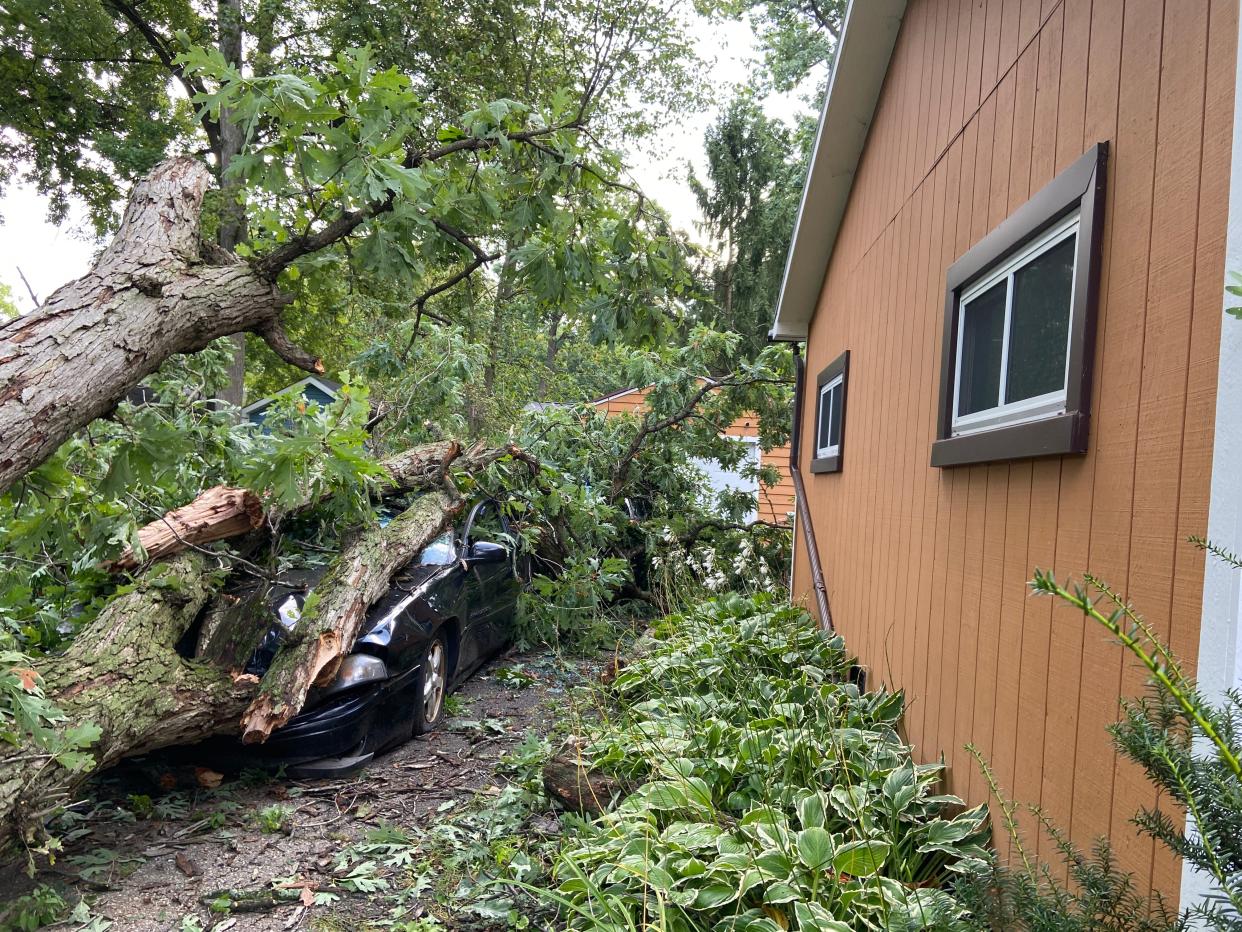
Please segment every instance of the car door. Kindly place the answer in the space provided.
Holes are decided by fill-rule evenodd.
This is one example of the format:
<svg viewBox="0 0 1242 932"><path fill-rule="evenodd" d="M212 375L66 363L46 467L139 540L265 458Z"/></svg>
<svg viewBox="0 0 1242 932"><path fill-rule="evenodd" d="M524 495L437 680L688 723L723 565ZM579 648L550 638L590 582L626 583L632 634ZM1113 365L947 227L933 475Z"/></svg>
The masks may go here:
<svg viewBox="0 0 1242 932"><path fill-rule="evenodd" d="M488 500L477 504L468 519L463 537L462 554L468 555L473 543L486 542L505 545L509 552L509 558L502 562L472 564L468 570L467 594L469 622L474 648L482 655L500 647L507 639L518 582L514 569L513 554L508 524L495 501Z"/></svg>

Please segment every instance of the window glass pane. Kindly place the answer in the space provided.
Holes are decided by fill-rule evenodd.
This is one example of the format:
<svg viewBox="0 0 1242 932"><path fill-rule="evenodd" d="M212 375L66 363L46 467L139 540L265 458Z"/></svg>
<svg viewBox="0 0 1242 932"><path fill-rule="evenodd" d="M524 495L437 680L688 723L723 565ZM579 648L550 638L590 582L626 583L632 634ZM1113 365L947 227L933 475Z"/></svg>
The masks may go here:
<svg viewBox="0 0 1242 932"><path fill-rule="evenodd" d="M1006 403L1014 402L1063 389L1072 298L1074 262L1077 238L1074 234L1015 272L1006 393Z"/></svg>
<svg viewBox="0 0 1242 932"><path fill-rule="evenodd" d="M958 417L995 407L999 404L1000 376L1007 282L1001 281L965 305L961 324L962 328L961 371L958 389Z"/></svg>
<svg viewBox="0 0 1242 932"><path fill-rule="evenodd" d="M831 410L831 404L826 392L822 388L819 398L819 419L817 437L817 451L822 450L830 446L829 433Z"/></svg>
<svg viewBox="0 0 1242 932"><path fill-rule="evenodd" d="M829 435L829 446L838 446L840 442L842 415L843 384L837 384L830 393L831 403L831 423Z"/></svg>

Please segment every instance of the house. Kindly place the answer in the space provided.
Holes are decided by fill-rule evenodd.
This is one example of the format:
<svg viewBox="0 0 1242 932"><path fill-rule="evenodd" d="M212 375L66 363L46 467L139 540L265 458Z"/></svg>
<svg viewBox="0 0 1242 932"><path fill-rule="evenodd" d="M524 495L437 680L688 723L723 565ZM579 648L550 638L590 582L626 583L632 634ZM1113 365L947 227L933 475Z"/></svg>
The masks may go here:
<svg viewBox="0 0 1242 932"><path fill-rule="evenodd" d="M697 464L706 472L711 488L716 491L753 489L756 496L756 508L752 518L768 522L781 524L789 522L793 513L793 487L789 469L789 446L776 447L766 453L760 450L758 420L756 416L741 416L726 429L725 434L749 445L752 460L756 466L771 465L779 471L780 481L772 486L765 485L736 471L725 470L714 462L702 461ZM649 387L640 387L621 390L602 397L592 402L610 416L628 413L641 415L646 409L646 397Z"/></svg>
<svg viewBox="0 0 1242 932"><path fill-rule="evenodd" d="M288 386L272 395L259 400L243 408L242 415L253 424L261 425L266 417L267 408L279 397L290 394L298 394L308 402L313 402L324 407L335 401L342 384L321 376L310 376Z"/></svg>
<svg viewBox="0 0 1242 932"><path fill-rule="evenodd" d="M876 683L906 690L910 703L904 728L924 761L946 757L950 790L979 803L989 788L963 745L977 745L1010 799L1037 804L1081 846L1110 835L1121 865L1146 884L1187 903L1200 892L1198 878L1128 824L1132 814L1158 800L1139 769L1116 756L1104 727L1117 718L1119 697L1142 694L1146 677L1107 636L1070 609L1027 594L1035 567L1078 578L1088 569L1122 591L1213 694L1242 681L1239 579L1186 540L1204 534L1236 549L1242 541L1242 322L1224 315L1226 269L1242 270L1242 172L1237 3L1202 0L855 0L849 10L825 103L771 336L806 348L797 465L832 619ZM817 607L808 534L797 534L794 595ZM1056 858L1027 822L1030 847Z"/></svg>

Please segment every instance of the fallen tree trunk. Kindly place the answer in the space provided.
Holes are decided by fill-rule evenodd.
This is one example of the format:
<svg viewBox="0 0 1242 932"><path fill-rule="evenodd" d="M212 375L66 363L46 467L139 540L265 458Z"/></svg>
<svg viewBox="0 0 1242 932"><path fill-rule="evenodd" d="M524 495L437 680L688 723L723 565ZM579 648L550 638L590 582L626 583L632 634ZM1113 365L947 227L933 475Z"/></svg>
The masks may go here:
<svg viewBox="0 0 1242 932"><path fill-rule="evenodd" d="M301 710L311 686L330 684L344 656L349 653L370 605L388 591L393 575L445 529L465 503L455 492L446 491L424 495L385 527L367 529L341 553L314 589L295 628L263 678L259 692L242 717L241 726L244 743L260 743Z"/></svg>
<svg viewBox="0 0 1242 932"><path fill-rule="evenodd" d="M146 562L154 562L184 550L247 533L267 523L275 525L290 513L300 511L321 502L307 501L292 509L266 514L257 495L247 490L216 486L202 493L189 503L149 523L138 532L139 540L146 554ZM445 441L412 448L382 462L386 476L373 490L377 499L404 492L409 492L441 483L451 465L461 454L461 446L455 441ZM120 556L104 565L111 572L133 570L141 564L132 548L127 546Z"/></svg>
<svg viewBox="0 0 1242 932"><path fill-rule="evenodd" d="M542 773L544 787L549 796L557 801L567 810L590 817L598 816L608 809L619 799L636 788L627 782L589 767L577 756L560 756L548 761L544 766Z"/></svg>
<svg viewBox="0 0 1242 932"><path fill-rule="evenodd" d="M147 561L153 562L186 549L249 532L262 524L264 516L262 506L257 496L248 490L217 486L203 493L187 505L172 511L143 527L137 535ZM127 546L120 556L106 565L111 572L118 572L137 568L141 562L133 548Z"/></svg>
<svg viewBox="0 0 1242 932"><path fill-rule="evenodd" d="M194 552L178 554L144 571L133 588L116 597L76 638L64 654L37 664L48 701L65 715L48 740L38 744L29 737L18 748L0 744L0 839L17 836L30 845L37 843L46 817L67 802L91 773L127 757L166 747L242 730L246 741L262 741L300 710L311 687L332 680L342 658L349 653L370 605L387 592L393 575L449 525L465 503L445 474L452 463L473 472L508 454L525 461L533 472L538 466L517 449L473 450L464 455L459 444L451 442L413 449L387 461L389 477L380 490L388 494L435 486L385 527L366 528L348 544L316 586L293 633L261 682L239 671L251 651L239 640L194 661L183 658L175 648L202 613L204 619L199 641L231 597L218 593L219 576L210 558ZM260 635L270 621L269 608L261 597L247 606L235 600L229 623L218 626ZM99 728L99 736L74 744L71 729L87 722ZM76 766L72 751L84 751L91 767ZM32 688L36 671L11 671L30 676Z"/></svg>
<svg viewBox="0 0 1242 932"><path fill-rule="evenodd" d="M172 355L200 350L218 337L250 330L260 334L283 360L310 371L323 371L320 362L291 343L281 327L280 311L291 299L273 284L274 274L265 274L219 249L204 249L200 242L200 206L213 175L204 163L185 157L166 160L135 186L118 232L89 274L55 291L43 306L0 327L0 493L53 453L73 433L114 408L128 391Z"/></svg>
<svg viewBox="0 0 1242 932"><path fill-rule="evenodd" d="M254 694L254 680L237 682L225 671L184 660L173 647L214 592L206 560L198 554L184 554L148 573L134 589L114 599L94 621L78 635L65 654L50 659L39 669L47 699L67 716L43 746L28 741L18 746L0 745L0 839L16 835L29 845L38 841L44 819L71 798L91 770L72 766L73 759L58 751L58 744L69 750L70 728L88 723L98 727L99 737L84 748L94 759L94 769L105 768L124 758L234 729L238 716Z"/></svg>

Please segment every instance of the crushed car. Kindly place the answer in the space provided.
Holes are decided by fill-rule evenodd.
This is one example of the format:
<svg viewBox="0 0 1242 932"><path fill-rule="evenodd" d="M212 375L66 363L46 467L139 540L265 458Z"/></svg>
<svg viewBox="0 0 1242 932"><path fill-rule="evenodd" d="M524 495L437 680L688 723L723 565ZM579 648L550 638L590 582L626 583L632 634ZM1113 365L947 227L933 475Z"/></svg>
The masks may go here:
<svg viewBox="0 0 1242 932"><path fill-rule="evenodd" d="M333 683L312 689L301 712L260 745L243 746L237 738L211 740L206 747L217 762L282 768L290 777L321 778L345 775L363 768L379 753L432 730L443 721L446 697L489 659L510 644L519 593L529 573L517 557L513 530L499 502L484 498L467 510L465 520L430 542L393 577L388 592L370 608L350 654L343 659ZM245 666L245 672L261 678L295 627L307 598L326 567L290 570L265 583L255 601L263 606L270 622ZM399 504L381 510L381 524L402 510Z"/></svg>

